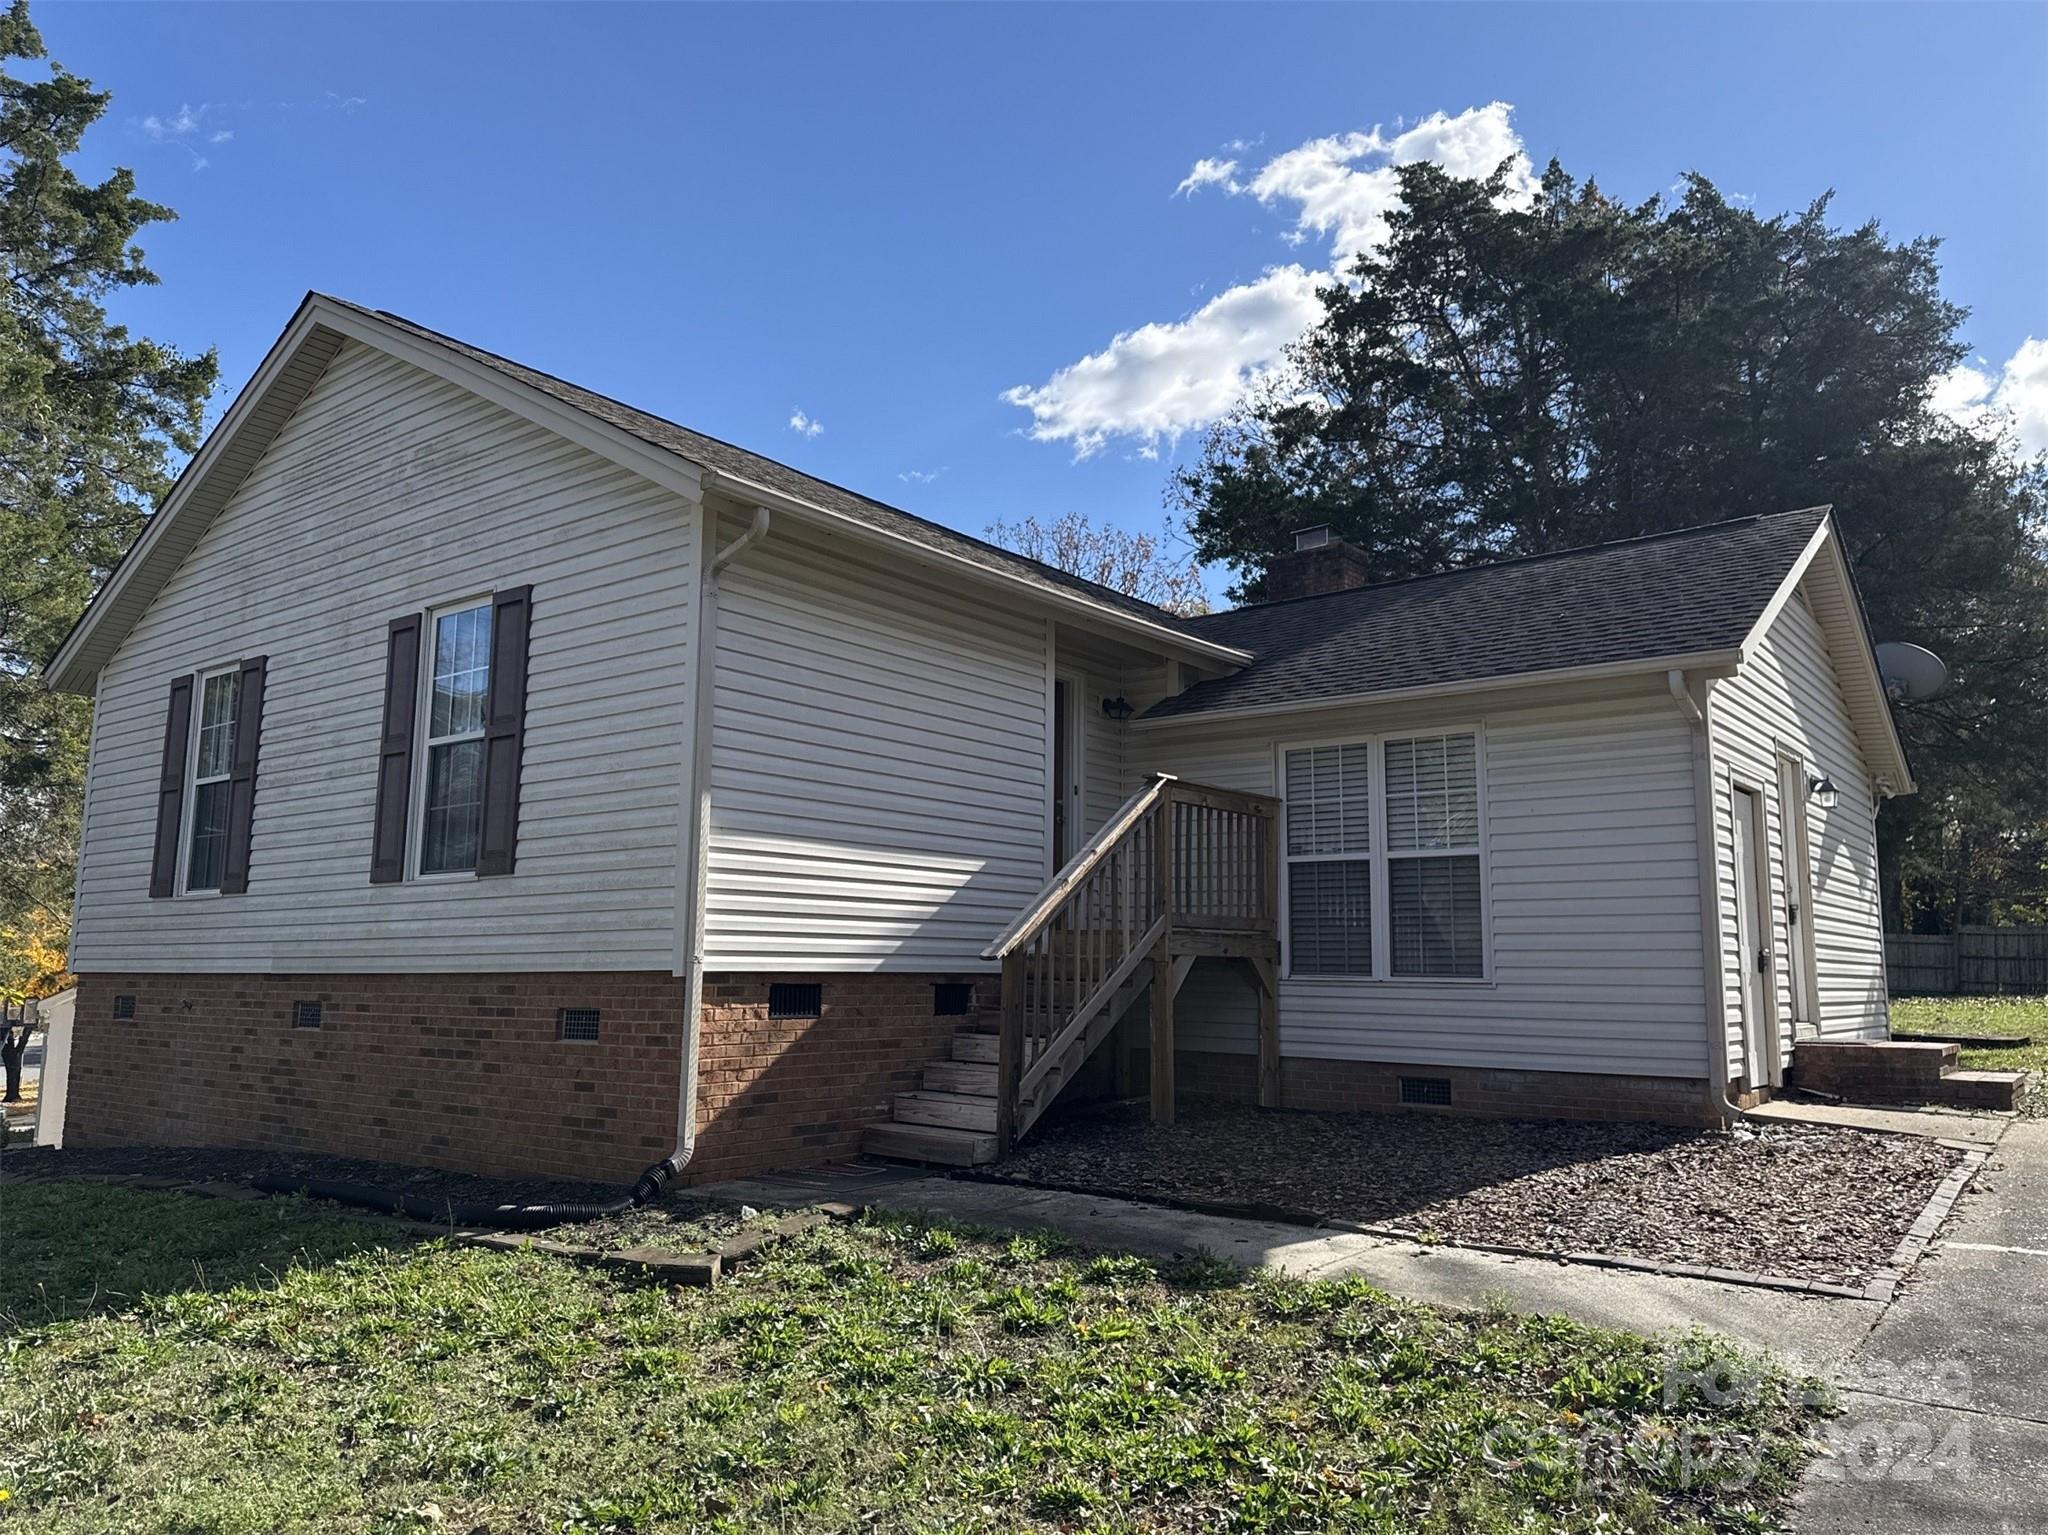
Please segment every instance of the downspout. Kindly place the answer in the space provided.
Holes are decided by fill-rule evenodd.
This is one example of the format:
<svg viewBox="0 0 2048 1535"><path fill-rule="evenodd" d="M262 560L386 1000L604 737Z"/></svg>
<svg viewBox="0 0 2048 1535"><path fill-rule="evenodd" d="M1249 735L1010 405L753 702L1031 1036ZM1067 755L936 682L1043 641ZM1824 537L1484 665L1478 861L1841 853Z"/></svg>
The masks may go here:
<svg viewBox="0 0 2048 1535"><path fill-rule="evenodd" d="M1705 1011L1709 1032L1707 1110L1727 1128L1748 1115L1730 1099L1727 1057L1727 1022L1717 874L1718 860L1714 822L1714 788L1710 731L1711 685L1703 680L1697 697L1682 669L1667 672L1668 690L1691 727Z"/></svg>
<svg viewBox="0 0 2048 1535"><path fill-rule="evenodd" d="M708 880L706 856L710 837L720 574L742 554L767 536L771 522L770 509L756 505L750 526L707 560L700 587L695 657L697 672L692 747L692 819L687 844L690 886L683 1028L675 1149L662 1165L671 1179L691 1162L696 1148L696 1126Z"/></svg>

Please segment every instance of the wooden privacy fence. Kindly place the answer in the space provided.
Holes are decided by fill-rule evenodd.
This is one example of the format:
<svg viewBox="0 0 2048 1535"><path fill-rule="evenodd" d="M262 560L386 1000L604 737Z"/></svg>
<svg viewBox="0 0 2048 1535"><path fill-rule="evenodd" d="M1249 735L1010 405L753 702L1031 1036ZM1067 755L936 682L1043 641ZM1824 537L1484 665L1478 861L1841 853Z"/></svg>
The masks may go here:
<svg viewBox="0 0 2048 1535"><path fill-rule="evenodd" d="M2048 995L2048 926L1963 927L1958 933L1933 935L1887 933L1885 938L1888 988L1892 995L2005 994Z"/></svg>

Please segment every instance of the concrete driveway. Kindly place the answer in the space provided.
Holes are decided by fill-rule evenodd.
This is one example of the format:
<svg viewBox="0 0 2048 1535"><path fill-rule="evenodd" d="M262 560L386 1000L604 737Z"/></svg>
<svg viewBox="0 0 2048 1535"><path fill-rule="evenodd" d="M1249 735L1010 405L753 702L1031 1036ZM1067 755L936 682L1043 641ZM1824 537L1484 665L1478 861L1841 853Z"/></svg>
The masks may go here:
<svg viewBox="0 0 2048 1535"><path fill-rule="evenodd" d="M1832 1426L1833 1454L1814 1464L1803 1487L1794 1527L1804 1535L2005 1535L2048 1530L2048 1120L2019 1120L2007 1130L1942 1243L1924 1259L1912 1282L1835 1370L1845 1415Z"/></svg>

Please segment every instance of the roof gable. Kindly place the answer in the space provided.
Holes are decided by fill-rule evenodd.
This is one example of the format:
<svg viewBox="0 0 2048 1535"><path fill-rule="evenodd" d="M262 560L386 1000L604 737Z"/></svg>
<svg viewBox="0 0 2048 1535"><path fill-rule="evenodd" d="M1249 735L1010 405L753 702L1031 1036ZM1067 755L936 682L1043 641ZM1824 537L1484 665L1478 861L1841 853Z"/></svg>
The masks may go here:
<svg viewBox="0 0 2048 1535"><path fill-rule="evenodd" d="M909 514L402 319L319 294L310 294L48 664L45 681L58 690L90 691L93 678L248 475L346 339L391 353L491 400L696 501L712 485L742 501L757 498L868 537L1060 605L1080 622L1094 621L1145 634L1167 651L1230 664L1247 658L1227 645L1195 635L1178 617L1142 601Z"/></svg>

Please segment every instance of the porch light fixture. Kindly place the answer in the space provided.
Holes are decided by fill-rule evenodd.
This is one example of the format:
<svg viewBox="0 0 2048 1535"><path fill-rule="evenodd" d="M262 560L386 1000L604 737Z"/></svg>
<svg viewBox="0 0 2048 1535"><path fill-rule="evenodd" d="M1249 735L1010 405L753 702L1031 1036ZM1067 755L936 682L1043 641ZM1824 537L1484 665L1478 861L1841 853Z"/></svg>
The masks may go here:
<svg viewBox="0 0 2048 1535"><path fill-rule="evenodd" d="M1129 720L1135 712L1134 706L1121 695L1113 697L1106 697L1101 701L1102 712L1109 718L1120 723Z"/></svg>
<svg viewBox="0 0 2048 1535"><path fill-rule="evenodd" d="M1838 796L1838 791L1830 776L1809 777L1807 784L1808 796L1821 810L1830 810L1835 806Z"/></svg>

